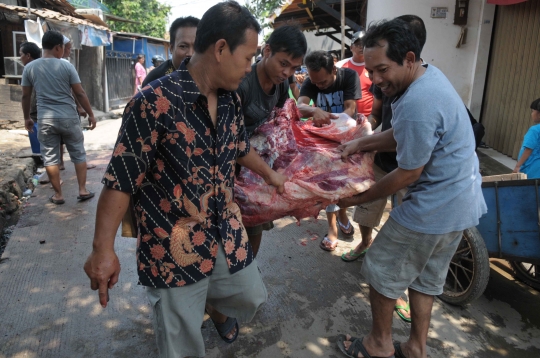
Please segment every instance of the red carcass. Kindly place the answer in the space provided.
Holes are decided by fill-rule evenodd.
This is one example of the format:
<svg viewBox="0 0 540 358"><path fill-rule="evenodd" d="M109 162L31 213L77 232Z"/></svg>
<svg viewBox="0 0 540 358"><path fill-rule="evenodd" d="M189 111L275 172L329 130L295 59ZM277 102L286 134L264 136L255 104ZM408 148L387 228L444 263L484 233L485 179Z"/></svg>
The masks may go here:
<svg viewBox="0 0 540 358"><path fill-rule="evenodd" d="M372 133L369 124L366 120L360 125L350 118L341 118L330 125L320 128L314 127L312 121L301 122L299 113L293 100L288 100L282 109L276 107L267 122L258 128L256 134L249 140L252 146L269 166L288 177L289 181L285 185L285 192L279 195L274 187L267 185L261 177L246 168L242 168L236 180L235 189L235 199L241 209L243 223L247 228L287 216L293 216L298 220L308 217L317 217L319 212L331 203L335 203L341 198L347 197L366 191L373 183L373 153L361 153L350 156L346 163L341 160L341 154L336 148L342 143Z"/></svg>

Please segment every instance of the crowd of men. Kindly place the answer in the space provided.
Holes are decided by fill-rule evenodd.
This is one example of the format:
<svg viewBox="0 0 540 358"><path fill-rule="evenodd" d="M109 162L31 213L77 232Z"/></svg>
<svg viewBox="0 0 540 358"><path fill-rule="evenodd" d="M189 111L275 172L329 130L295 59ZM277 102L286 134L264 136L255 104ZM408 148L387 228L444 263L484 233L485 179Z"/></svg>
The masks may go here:
<svg viewBox="0 0 540 358"><path fill-rule="evenodd" d="M375 165L376 183L365 192L327 207L328 230L319 247L330 252L337 248L339 233L348 238L355 233L346 208L355 207L353 220L359 224L362 240L356 248L341 255L348 262L364 257L361 273L370 286L370 300L373 320L371 330L363 339L341 334L337 339L338 348L348 357L427 357L427 339L434 296L441 294L448 266L465 229L477 225L486 208L482 194L475 142L466 108L447 78L434 66L423 62L420 57L427 35L421 18L412 15L376 22L351 37L352 57L336 63L333 55L325 51L307 52L307 42L299 27L287 25L276 29L262 47L260 61L253 63L261 27L249 10L234 1L224 1L210 8L200 20L190 16L175 20L170 27L172 59L159 63L147 74L139 57L135 95L125 108L119 136L102 182L104 186L98 201L93 248L84 268L103 308L107 306L109 291L118 281L121 266L114 250L115 233L127 209L132 204L137 217L138 234L136 258L140 284L144 285L153 310L156 340L161 357L203 357L205 352L201 326L206 311L224 342L233 343L239 335L239 323L250 322L268 296L256 262L264 231L272 229L273 223L245 228L240 209L233 199L235 175L243 165L262 177L281 194L288 178L269 167L250 146L249 138L267 119L273 108L285 104L297 69L304 64L308 73L298 93L298 108L302 116L312 118L314 125L325 126L340 113L368 116L373 128L381 126L381 133L340 145L343 161L356 152L377 151ZM65 202L60 185L61 143L65 144L76 170L81 201L95 195L86 189L86 157L78 113L87 112L91 129L95 126L92 110L73 65L61 60L66 49L62 34L49 30L42 39L43 56L29 43L20 48L26 66L23 75L23 109L28 131L37 131L44 163L55 193L49 200L57 205ZM392 315L395 310L403 320L411 322L411 335L405 343L392 342ZM397 194L398 203L374 241L371 230L379 224L388 196ZM401 297L408 290L410 307Z"/></svg>

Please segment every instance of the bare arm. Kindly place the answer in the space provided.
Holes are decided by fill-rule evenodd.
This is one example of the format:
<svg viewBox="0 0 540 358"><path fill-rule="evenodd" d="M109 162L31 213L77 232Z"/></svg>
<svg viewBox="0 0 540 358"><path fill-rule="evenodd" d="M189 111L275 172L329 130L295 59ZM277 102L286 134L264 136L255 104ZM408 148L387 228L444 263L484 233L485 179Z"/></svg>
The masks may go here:
<svg viewBox="0 0 540 358"><path fill-rule="evenodd" d="M237 158L237 163L251 170L263 178L267 184L274 186L277 188L278 193L283 193L284 189L284 184L288 179L287 177L271 169L266 162L265 163L255 150L251 148L249 153L246 156Z"/></svg>
<svg viewBox="0 0 540 358"><path fill-rule="evenodd" d="M372 110L370 115L368 119L371 125L373 130L375 130L382 122L382 104L383 104L382 100L373 97L373 101Z"/></svg>
<svg viewBox="0 0 540 358"><path fill-rule="evenodd" d="M23 86L22 88L23 92L22 97L22 102L21 100L22 106L23 114L25 122L25 127L28 131L32 133L33 131L34 122L33 121L30 117L30 113L31 99L33 87L31 86Z"/></svg>
<svg viewBox="0 0 540 358"><path fill-rule="evenodd" d="M425 166L421 167L413 170L406 170L398 168L388 174L366 191L357 195L347 198L342 199L337 203L341 207L348 207L368 202L391 195L399 190L404 188L418 180Z"/></svg>
<svg viewBox="0 0 540 358"><path fill-rule="evenodd" d="M360 152L369 152L373 151L386 152L396 152L397 144L394 137L392 128L381 133L359 138L339 146L336 148L342 152L341 156L343 161L346 161L348 156Z"/></svg>
<svg viewBox="0 0 540 358"><path fill-rule="evenodd" d="M298 100L300 93L300 91L296 83L292 82L294 83L290 83L290 88L293 95L296 100Z"/></svg>
<svg viewBox="0 0 540 358"><path fill-rule="evenodd" d="M313 117L313 121L315 126L320 127L325 124L330 124L332 119L338 118L338 116L325 111L317 107L309 106L310 98L306 96L301 96L298 100L297 106L302 116L306 118Z"/></svg>
<svg viewBox="0 0 540 358"><path fill-rule="evenodd" d="M355 117L357 106L356 100L352 99L354 100L346 100L344 103L344 109L343 113L344 113L355 119Z"/></svg>
<svg viewBox="0 0 540 358"><path fill-rule="evenodd" d="M114 245L116 233L122 219L129 205L130 199L130 194L112 189L104 186L101 193L97 206L95 230L93 244L93 249L84 266L84 270L90 279L92 291L97 289L101 306L106 308L108 300L108 289L110 289L117 283L120 272L120 264L117 256L114 250Z"/></svg>
<svg viewBox="0 0 540 358"><path fill-rule="evenodd" d="M513 171L513 173L519 173L520 169L521 166L525 163L532 153L533 150L525 147L525 148L521 157L517 163Z"/></svg>
<svg viewBox="0 0 540 358"><path fill-rule="evenodd" d="M88 119L90 127L91 131L92 130L96 127L96 120L95 120L93 112L88 99L84 90L81 84L79 83L77 84L72 84L71 86L72 90L75 95L75 96L82 107L84 109L88 115Z"/></svg>

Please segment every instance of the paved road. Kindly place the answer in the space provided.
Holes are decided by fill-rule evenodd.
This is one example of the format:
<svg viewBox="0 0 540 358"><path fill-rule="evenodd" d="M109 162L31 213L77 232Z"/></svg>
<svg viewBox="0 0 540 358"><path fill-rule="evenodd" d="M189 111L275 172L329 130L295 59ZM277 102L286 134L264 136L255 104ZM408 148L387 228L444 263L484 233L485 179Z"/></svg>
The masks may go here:
<svg viewBox="0 0 540 358"><path fill-rule="evenodd" d="M76 200L77 190L73 168L69 163L63 175L66 205L56 206L46 201L53 191L47 186L39 186L30 202L9 243L0 266L0 357L156 357L150 310L143 288L137 285L135 266L135 239L117 236L116 247L122 266L120 281L112 291L109 308L102 309L82 269L83 264L90 251L97 198L80 204ZM259 357L264 358L287 357L342 357L335 344L337 334L350 332L360 337L368 332L371 318L367 287L359 273L362 262L347 263L340 261L339 254L359 242L358 233L354 240L341 241L335 253L328 253L318 249L318 243L326 228L323 212L318 220L302 220L300 227L290 218L278 220L274 230L265 235L258 261L269 293L269 299L251 323L242 326L239 340L230 346L220 341L210 321L206 321L202 326L207 348L207 357ZM539 293L513 280L504 261L493 261L490 282L485 294L466 308L453 307L436 300L428 343L430 357L511 357L540 358L540 326ZM95 131L85 133L90 162L98 166L88 172L88 187L99 193L100 181L109 159L120 121L103 121ZM403 340L408 335L409 326L394 316L394 339Z"/></svg>

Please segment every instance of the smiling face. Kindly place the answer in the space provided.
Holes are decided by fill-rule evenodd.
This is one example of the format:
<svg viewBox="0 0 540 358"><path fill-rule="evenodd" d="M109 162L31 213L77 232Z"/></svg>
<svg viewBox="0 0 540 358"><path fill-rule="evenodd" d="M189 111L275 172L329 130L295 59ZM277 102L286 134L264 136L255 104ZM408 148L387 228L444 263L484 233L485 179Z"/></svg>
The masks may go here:
<svg viewBox="0 0 540 358"><path fill-rule="evenodd" d="M373 83L380 88L384 95L391 97L403 93L412 82L412 65L415 61L404 60L401 66L387 57L387 43L384 39L378 42L380 46L376 46L364 49L365 67L368 72L370 78Z"/></svg>
<svg viewBox="0 0 540 358"><path fill-rule="evenodd" d="M220 60L219 72L218 74L220 83L219 87L232 92L238 88L242 80L251 70L251 62L256 53L258 38L258 33L251 29L247 29L245 33L245 42L237 46L233 52L231 53L228 45L227 44L219 54Z"/></svg>
<svg viewBox="0 0 540 358"><path fill-rule="evenodd" d="M194 50L194 45L196 34L197 27L181 27L176 30L175 44L171 49L173 65L177 69L185 58L193 56Z"/></svg>
<svg viewBox="0 0 540 358"><path fill-rule="evenodd" d="M267 77L276 85L281 83L294 74L301 66L303 61L303 57L294 58L285 52L277 52L272 55L270 45L267 44L263 51L264 56L262 60L264 67L264 71Z"/></svg>
<svg viewBox="0 0 540 358"><path fill-rule="evenodd" d="M325 68L321 68L319 71L310 70L308 67L308 73L311 83L315 85L319 90L324 90L330 87L334 83L336 76L336 68L334 67L333 71L329 73Z"/></svg>

